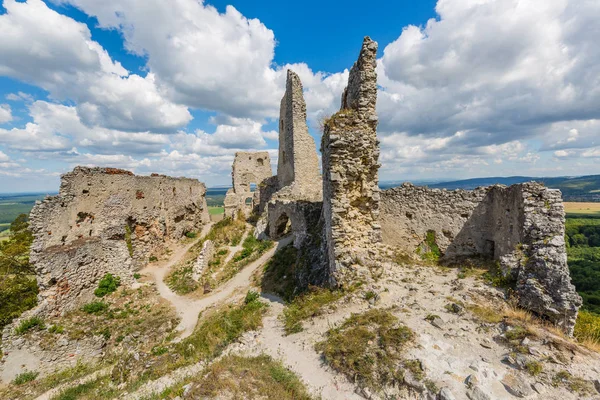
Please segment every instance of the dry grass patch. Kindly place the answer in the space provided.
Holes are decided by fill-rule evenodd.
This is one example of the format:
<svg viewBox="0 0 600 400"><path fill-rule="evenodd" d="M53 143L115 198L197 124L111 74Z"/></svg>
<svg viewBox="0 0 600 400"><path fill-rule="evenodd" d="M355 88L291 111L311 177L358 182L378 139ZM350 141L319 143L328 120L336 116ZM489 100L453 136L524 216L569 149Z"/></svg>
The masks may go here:
<svg viewBox="0 0 600 400"><path fill-rule="evenodd" d="M309 291L298 296L293 299L284 310L281 317L284 324L284 330L287 335L303 331L303 321L315 317L322 315L326 310L327 306L331 307L332 304L343 297L347 293L341 290L333 290L325 288L321 288L311 287Z"/></svg>
<svg viewBox="0 0 600 400"><path fill-rule="evenodd" d="M321 352L325 361L336 370L342 373L362 387L366 387L377 392L386 386L395 384L403 381L405 369L416 371L414 360L408 361L403 360L402 350L413 340L415 335L411 329L401 324L389 310L373 309L361 314L354 314L342 323L339 327L331 329L326 333L326 339L316 345L316 349ZM416 379L423 378L422 374L417 374Z"/></svg>
<svg viewBox="0 0 600 400"><path fill-rule="evenodd" d="M193 388L189 393L189 398L207 398L248 399L297 400L310 400L311 396L302 382L295 374L279 362L266 355L261 355L254 357L244 357L232 355L226 357L211 365L198 381L192 381Z"/></svg>

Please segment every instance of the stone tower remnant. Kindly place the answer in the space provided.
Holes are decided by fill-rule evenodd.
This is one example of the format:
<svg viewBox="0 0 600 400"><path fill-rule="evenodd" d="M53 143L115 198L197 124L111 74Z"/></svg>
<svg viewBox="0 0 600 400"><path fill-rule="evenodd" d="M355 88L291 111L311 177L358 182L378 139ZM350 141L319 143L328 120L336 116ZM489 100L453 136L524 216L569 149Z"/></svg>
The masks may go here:
<svg viewBox="0 0 600 400"><path fill-rule="evenodd" d="M353 278L358 261L362 262L370 257L369 250L373 248L373 244L382 241L379 222L379 209L380 191L378 186L379 148L376 129L378 122L376 111L377 89L376 59L377 43L366 37L363 43L358 60L351 69L347 87L343 93L341 110L326 121L322 141L323 183L323 213L331 284L342 285Z"/></svg>
<svg viewBox="0 0 600 400"><path fill-rule="evenodd" d="M269 153L265 151L261 152L236 152L232 168L232 188L228 190L224 201L225 213L225 217L235 218L240 210L247 217L253 212L260 202L261 192L265 188L261 183L266 179L272 176L271 163ZM252 185L255 185L255 191L252 190Z"/></svg>
<svg viewBox="0 0 600 400"><path fill-rule="evenodd" d="M295 192L302 196L311 192L320 191L320 184L321 180L315 143L309 133L306 118L306 105L303 95L303 86L297 74L289 69L287 73L286 91L281 101L279 128L279 153L277 173L279 188L293 185Z"/></svg>

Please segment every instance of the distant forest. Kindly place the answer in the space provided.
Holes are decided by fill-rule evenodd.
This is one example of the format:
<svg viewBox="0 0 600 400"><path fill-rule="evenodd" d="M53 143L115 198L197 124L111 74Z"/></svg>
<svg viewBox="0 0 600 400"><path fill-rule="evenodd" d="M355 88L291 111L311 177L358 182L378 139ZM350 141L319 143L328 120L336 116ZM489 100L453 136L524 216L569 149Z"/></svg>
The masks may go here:
<svg viewBox="0 0 600 400"><path fill-rule="evenodd" d="M566 222L566 237L568 257L568 262L573 282L577 290L584 299L584 307L590 311L600 314L600 215L591 215L587 216L573 215L568 215Z"/></svg>

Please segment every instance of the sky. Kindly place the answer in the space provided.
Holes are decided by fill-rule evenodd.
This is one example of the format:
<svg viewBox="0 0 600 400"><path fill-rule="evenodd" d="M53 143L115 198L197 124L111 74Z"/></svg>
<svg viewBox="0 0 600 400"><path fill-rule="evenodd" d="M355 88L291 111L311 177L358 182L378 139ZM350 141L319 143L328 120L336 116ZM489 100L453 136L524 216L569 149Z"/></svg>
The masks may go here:
<svg viewBox="0 0 600 400"><path fill-rule="evenodd" d="M310 131L319 149L321 120L337 112L349 70L358 55L364 35L378 41L378 133L381 144L381 181L444 180L491 176L565 176L600 174L600 2L596 0L519 0L329 1L233 0L0 0L0 192L58 191L60 175L79 165L125 168L139 174L157 173L198 178L209 186L228 185L231 181L231 164L236 151L268 150L276 173L279 104L284 92L287 68L296 71L303 82Z"/></svg>

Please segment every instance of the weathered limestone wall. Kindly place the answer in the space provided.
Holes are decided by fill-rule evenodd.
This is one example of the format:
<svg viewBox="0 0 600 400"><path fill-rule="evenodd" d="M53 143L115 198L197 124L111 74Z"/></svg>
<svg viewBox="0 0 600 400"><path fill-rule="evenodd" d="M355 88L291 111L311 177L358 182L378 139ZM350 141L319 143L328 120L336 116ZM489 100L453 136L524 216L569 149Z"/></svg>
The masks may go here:
<svg viewBox="0 0 600 400"><path fill-rule="evenodd" d="M303 95L303 87L299 76L289 69L287 73L286 91L281 101L279 129L279 153L277 173L280 188L293 184L297 193L306 196L316 192L320 193L322 187L315 142L309 133L306 121L306 105Z"/></svg>
<svg viewBox="0 0 600 400"><path fill-rule="evenodd" d="M248 217L255 209L258 210L261 197L260 192L262 187L261 183L272 176L270 157L267 151L264 152L237 152L232 167L232 180L233 188L228 190L224 201L225 213L225 217L234 218L240 210ZM256 192L251 191L251 184L256 184Z"/></svg>
<svg viewBox="0 0 600 400"><path fill-rule="evenodd" d="M373 244L382 241L379 222L379 202L380 192L378 187L379 149L376 133L378 119L376 113L377 85L376 63L377 43L366 36L358 60L351 69L347 88L343 94L341 110L326 122L322 139L323 185L323 212L331 283L341 285L352 279L358 267L356 260L369 258L369 250L373 250Z"/></svg>
<svg viewBox="0 0 600 400"><path fill-rule="evenodd" d="M277 176L264 180L261 184L261 189L259 207L261 217L257 224L255 236L259 238L278 238L287 233L293 233L295 246L299 248L307 234L307 221L306 214L308 209L320 211L322 204L322 179L319 172L317 152L313 138L309 134L306 119L306 106L303 96L303 88L299 77L293 71L288 71L285 95L281 102L279 134L279 155Z"/></svg>
<svg viewBox="0 0 600 400"><path fill-rule="evenodd" d="M40 294L39 312L57 314L75 308L83 302L89 300L100 278L109 273L119 276L125 284L133 282L133 273L147 262L149 257L162 251L165 241L180 239L186 232L199 230L209 219L205 198L206 187L196 179L174 178L156 175L150 176L136 176L127 171L110 168L91 168L77 167L73 171L62 176L59 195L47 198L35 205L30 215L31 227L35 238L32 246L30 259L36 270Z"/></svg>
<svg viewBox="0 0 600 400"><path fill-rule="evenodd" d="M581 300L570 280L564 238L564 210L560 191L546 188L534 182L507 187L495 186L468 191L460 190L450 191L420 187L407 184L383 192L381 203L382 236L385 243L411 254L424 243L428 231L434 231L437 244L443 254L443 260L451 262L470 257L480 257L497 260L505 273L513 276L517 281L515 290L519 297L520 305L550 320L571 334Z"/></svg>

